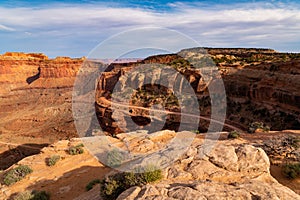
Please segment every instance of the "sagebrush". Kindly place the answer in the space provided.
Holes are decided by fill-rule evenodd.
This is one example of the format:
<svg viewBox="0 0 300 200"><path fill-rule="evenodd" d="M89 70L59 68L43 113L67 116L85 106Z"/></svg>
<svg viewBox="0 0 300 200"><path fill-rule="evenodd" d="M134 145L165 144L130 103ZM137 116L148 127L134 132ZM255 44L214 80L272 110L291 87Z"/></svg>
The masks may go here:
<svg viewBox="0 0 300 200"><path fill-rule="evenodd" d="M284 165L283 164L282 171L285 176L286 177L290 179L294 179L300 177L300 162L298 163L288 163Z"/></svg>
<svg viewBox="0 0 300 200"><path fill-rule="evenodd" d="M53 166L60 160L60 156L58 155L52 155L51 157L46 159L46 164L49 166Z"/></svg>
<svg viewBox="0 0 300 200"><path fill-rule="evenodd" d="M23 192L18 194L14 199L15 200L49 200L50 198L50 194L45 191L29 191L27 190Z"/></svg>
<svg viewBox="0 0 300 200"><path fill-rule="evenodd" d="M33 172L33 171L29 166L25 165L21 165L17 167L8 171L4 176L3 182L4 184L9 186L21 180L27 175Z"/></svg>
<svg viewBox="0 0 300 200"><path fill-rule="evenodd" d="M71 155L76 155L81 154L85 151L83 149L84 145L83 144L79 144L75 146L71 146L68 150L68 153Z"/></svg>
<svg viewBox="0 0 300 200"><path fill-rule="evenodd" d="M145 168L137 168L136 172L125 172L112 175L101 181L101 195L103 199L107 200L111 200L115 199L124 191L129 188L133 186L139 186L159 180L163 178L162 171L153 167L147 167Z"/></svg>
<svg viewBox="0 0 300 200"><path fill-rule="evenodd" d="M234 131L229 132L228 137L227 135L228 139L235 139L240 137L240 133L238 131L234 130Z"/></svg>

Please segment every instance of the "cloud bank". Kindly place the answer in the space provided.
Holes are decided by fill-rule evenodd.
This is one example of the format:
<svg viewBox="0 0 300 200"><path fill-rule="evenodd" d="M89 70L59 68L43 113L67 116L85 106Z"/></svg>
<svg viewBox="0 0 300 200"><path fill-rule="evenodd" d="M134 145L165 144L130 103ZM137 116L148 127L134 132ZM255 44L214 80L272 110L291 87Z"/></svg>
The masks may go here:
<svg viewBox="0 0 300 200"><path fill-rule="evenodd" d="M18 8L14 8L0 7L0 35L1 47L0 51L41 51L46 53L51 56L65 55L72 56L84 56L94 47L100 42L112 35L132 28L136 28L146 26L152 26L163 27L173 29L183 33L191 37L197 41L203 46L222 47L267 47L282 51L289 51L300 52L300 9L296 6L284 5L242 4L226 6L220 6L204 7L200 4L188 5L181 3L169 5L174 9L163 12L158 12L154 10L125 7L107 7L103 5L92 4L76 5L53 5L49 7L33 8L28 7Z"/></svg>

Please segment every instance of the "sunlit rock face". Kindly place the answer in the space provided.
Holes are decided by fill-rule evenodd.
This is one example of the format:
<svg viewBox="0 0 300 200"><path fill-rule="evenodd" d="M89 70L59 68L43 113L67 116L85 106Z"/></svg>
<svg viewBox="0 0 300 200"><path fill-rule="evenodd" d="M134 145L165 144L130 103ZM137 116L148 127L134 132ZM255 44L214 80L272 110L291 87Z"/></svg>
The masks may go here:
<svg viewBox="0 0 300 200"><path fill-rule="evenodd" d="M200 67L209 67L212 65L217 68L224 82L227 102L227 115L226 122L242 129L246 129L251 122L260 121L270 126L272 130L293 129L300 129L300 120L299 116L300 112L300 82L300 54L279 53L273 50L267 49L219 49L206 49L207 54L203 55L203 50L192 49L183 51L176 54L153 56L137 62L111 64L109 68L100 76L97 88L96 109L99 120L103 128L110 132L121 132L128 130L120 127L118 124L123 124L122 127L126 127L126 119L113 119L109 102L116 86L120 85L124 88L135 88L136 90L132 95L127 103L133 106L143 106L148 108L155 103L155 96L149 91L155 91L157 87L155 84L144 87L147 77L133 76L129 79L124 80L122 77L131 74L141 66L154 65L163 65L177 70L182 76L171 78L178 82L183 78L189 82L195 93L198 99L198 105L190 105L194 108L199 108L201 115L210 117L211 113L211 100L209 93L208 86L211 80L204 80L202 72L189 61L199 57ZM169 129L177 130L180 120L180 116L174 117L169 116L170 120L166 122L164 128ZM129 118L140 118L139 122L145 120L146 125L149 117L145 112L132 112L126 116ZM200 119L198 130L202 131L206 131L210 121ZM151 79L162 79L163 69L159 69ZM173 110L181 110L176 99L174 101ZM185 88L181 88L179 83L175 91L185 91ZM146 94L138 97L136 91L142 91ZM172 111L163 102L161 102L168 111ZM189 59L185 59L178 55L185 55ZM145 128L141 125L141 129Z"/></svg>
<svg viewBox="0 0 300 200"><path fill-rule="evenodd" d="M198 102L189 102L189 108L195 109L199 108L200 115L209 119L211 115L211 102L208 85L212 83L210 79L204 79L201 71L190 62L195 58L199 59L199 65L208 68L212 65L218 70L222 77L226 92L227 116L226 123L241 129L247 129L249 123L256 121L261 121L270 126L272 130L291 129L300 129L300 89L300 61L299 54L280 53L266 49L206 49L208 54L203 55L203 50L196 49L183 50L176 55L174 54L152 56L142 60L132 61L125 63L114 63L109 66L105 66L105 72L101 73L96 82L95 110L102 129L111 133L118 133L127 131L127 120L137 122L139 129L143 129L150 124L149 117L149 110L138 109L142 107L154 109L158 106L160 110L165 110L179 114L170 113L163 117L153 119L165 129L178 130L179 125L185 125L189 130L189 124L181 123L182 117L179 112L183 109L174 91L182 93L187 91L186 85L181 84L184 80L188 82L198 98ZM55 138L68 138L76 135L76 130L73 123L72 108L72 93L75 79L78 71L84 62L85 58L73 59L66 57L58 57L50 60L45 54L25 53L16 53L12 52L0 55L0 93L1 115L0 129L1 133L40 136L55 136ZM129 98L128 103L133 107L127 116L113 119L110 101L116 87L128 88L129 86L137 90L133 93L128 92ZM177 76L169 75L164 67L155 69L150 75L151 80L146 83L149 77L143 77L137 73L131 73L141 66L157 65L166 66L178 72ZM202 132L207 131L210 120L201 118L197 129ZM176 87L168 86L164 89L158 87L155 80L164 80L175 83ZM159 97L158 93L166 93L164 98ZM130 74L130 78L126 79L120 78ZM92 65L98 65L93 60Z"/></svg>
<svg viewBox="0 0 300 200"><path fill-rule="evenodd" d="M13 52L0 55L0 104L1 108L0 113L1 120L0 125L0 133L7 134L27 135L30 136L52 137L54 139L68 138L76 135L76 131L73 122L71 105L73 85L76 75L84 60L83 58L77 59L73 59L66 57L58 57L54 59L50 59L46 56L42 54L30 53L15 53Z"/></svg>

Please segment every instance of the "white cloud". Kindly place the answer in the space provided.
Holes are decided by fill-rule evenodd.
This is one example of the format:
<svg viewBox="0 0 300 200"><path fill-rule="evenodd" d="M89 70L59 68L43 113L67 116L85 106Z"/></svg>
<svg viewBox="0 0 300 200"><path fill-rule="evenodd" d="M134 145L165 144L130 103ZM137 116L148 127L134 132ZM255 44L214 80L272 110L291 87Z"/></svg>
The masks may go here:
<svg viewBox="0 0 300 200"><path fill-rule="evenodd" d="M1 30L8 31L14 31L14 29L0 24L0 32Z"/></svg>
<svg viewBox="0 0 300 200"><path fill-rule="evenodd" d="M189 35L204 45L213 46L221 45L228 46L245 46L253 44L258 44L275 48L280 48L281 43L289 42L300 43L300 9L296 7L285 6L275 7L265 7L261 5L250 7L246 6L222 7L211 9L204 8L200 6L188 6L182 4L172 4L176 9L172 11L163 13L154 11L131 8L106 7L102 5L96 5L43 8L38 9L34 8L0 8L0 30L6 30L10 31L15 30L23 33L27 32L26 37L47 37L76 38L81 41L107 37L111 34L131 28L143 26L158 26L171 28Z"/></svg>

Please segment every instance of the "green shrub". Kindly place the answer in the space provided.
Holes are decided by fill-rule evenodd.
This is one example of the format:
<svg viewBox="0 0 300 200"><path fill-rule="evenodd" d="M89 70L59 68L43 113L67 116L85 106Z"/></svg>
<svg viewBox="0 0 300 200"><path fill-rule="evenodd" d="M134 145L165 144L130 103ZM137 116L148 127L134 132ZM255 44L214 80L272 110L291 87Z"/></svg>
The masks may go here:
<svg viewBox="0 0 300 200"><path fill-rule="evenodd" d="M50 198L50 194L45 191L33 191L32 194L33 194L33 198L29 199L32 200L49 200Z"/></svg>
<svg viewBox="0 0 300 200"><path fill-rule="evenodd" d="M123 159L124 160L122 152L121 152L117 149L113 149L113 150L108 152L107 157L107 165L111 167L119 167L122 163Z"/></svg>
<svg viewBox="0 0 300 200"><path fill-rule="evenodd" d="M14 200L31 200L33 197L33 195L31 191L26 191L19 193L15 198L14 196Z"/></svg>
<svg viewBox="0 0 300 200"><path fill-rule="evenodd" d="M256 130L261 129L265 132L269 132L270 131L270 127L266 125L265 126L263 122L254 122L250 124L249 125L248 132L250 133L254 133Z"/></svg>
<svg viewBox="0 0 300 200"><path fill-rule="evenodd" d="M4 180L3 181L5 185L9 186L21 180L27 175L33 172L31 168L29 166L25 165L21 165L17 167L8 171L4 176Z"/></svg>
<svg viewBox="0 0 300 200"><path fill-rule="evenodd" d="M282 171L285 176L286 177L290 179L294 179L298 177L300 177L300 163L287 163L289 164L285 164L282 168Z"/></svg>
<svg viewBox="0 0 300 200"><path fill-rule="evenodd" d="M288 135L285 140L283 145L289 146L289 145L297 149L300 147L300 137L289 135Z"/></svg>
<svg viewBox="0 0 300 200"><path fill-rule="evenodd" d="M228 139L235 139L240 137L240 133L235 130L233 131L232 131L228 134L227 138L228 136Z"/></svg>
<svg viewBox="0 0 300 200"><path fill-rule="evenodd" d="M84 145L82 144L78 144L80 145L72 146L68 149L68 153L71 155L76 155L81 154L85 151L83 149Z"/></svg>
<svg viewBox="0 0 300 200"><path fill-rule="evenodd" d="M151 165L147 165L149 166L137 168L135 171L136 171L135 175L138 181L140 181L135 185L142 185L153 182L157 180L159 180L163 178L162 173L162 171L156 167Z"/></svg>
<svg viewBox="0 0 300 200"><path fill-rule="evenodd" d="M190 131L196 134L200 134L200 131L198 130L192 130Z"/></svg>
<svg viewBox="0 0 300 200"><path fill-rule="evenodd" d="M48 200L50 199L50 195L47 192L43 191L28 191L28 190L18 194L14 199L15 200Z"/></svg>
<svg viewBox="0 0 300 200"><path fill-rule="evenodd" d="M58 155L52 155L51 157L46 159L46 164L49 166L53 166L60 160L60 156Z"/></svg>
<svg viewBox="0 0 300 200"><path fill-rule="evenodd" d="M94 186L95 185L100 183L101 182L100 179L95 179L91 181L86 185L86 190L88 191L92 189Z"/></svg>
<svg viewBox="0 0 300 200"><path fill-rule="evenodd" d="M125 172L112 175L101 181L101 196L106 200L116 199L122 192L129 188L133 186L139 186L159 180L163 178L162 171L152 166L148 166L144 168L137 168L135 171L137 172Z"/></svg>

